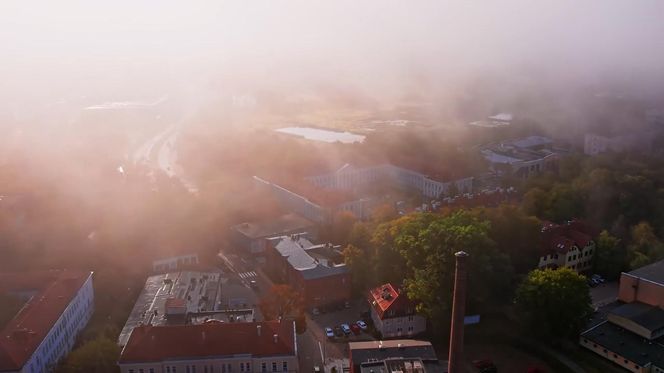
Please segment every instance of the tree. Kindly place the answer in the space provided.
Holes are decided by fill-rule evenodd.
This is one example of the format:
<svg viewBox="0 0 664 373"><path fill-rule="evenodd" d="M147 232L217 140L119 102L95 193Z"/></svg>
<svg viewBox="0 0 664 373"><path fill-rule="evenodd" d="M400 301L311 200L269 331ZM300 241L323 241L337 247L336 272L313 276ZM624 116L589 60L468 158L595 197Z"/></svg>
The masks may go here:
<svg viewBox="0 0 664 373"><path fill-rule="evenodd" d="M664 245L657 237L650 224L646 222L642 222L631 228L631 243L628 248L628 253L630 260L630 268L635 269L664 258Z"/></svg>
<svg viewBox="0 0 664 373"><path fill-rule="evenodd" d="M57 372L62 373L85 373L89 372L110 373L115 373L120 371L117 365L117 360L120 354L120 348L114 341L104 336L101 336L85 343L80 347L71 352L62 365L58 367Z"/></svg>
<svg viewBox="0 0 664 373"><path fill-rule="evenodd" d="M350 270L352 281L352 286L354 294L360 294L368 287L375 284L370 284L371 270L369 259L366 250L357 247L350 243L343 251L344 261Z"/></svg>
<svg viewBox="0 0 664 373"><path fill-rule="evenodd" d="M393 222L387 230L393 248L405 261L405 265L401 273L408 296L418 303L418 310L428 316L438 333L448 326L455 262L454 252L462 250L468 252L471 257L469 265L469 305L480 307L505 296L512 276L512 270L507 256L496 250L494 243L488 236L489 222L481 220L464 211L458 211L446 216L422 213L409 215Z"/></svg>
<svg viewBox="0 0 664 373"><path fill-rule="evenodd" d="M499 251L508 255L516 273L525 274L537 265L540 255L540 250L538 244L541 233L541 221L533 216L529 216L516 206L504 204L496 208L478 208L473 210L472 213L481 219L485 219L490 222L489 237L495 242L496 246Z"/></svg>
<svg viewBox="0 0 664 373"><path fill-rule="evenodd" d="M627 257L625 249L621 242L621 240L616 237L611 235L608 231L603 230L597 238L593 264L593 271L609 279L614 279L618 277L621 271L623 271L627 266Z"/></svg>
<svg viewBox="0 0 664 373"><path fill-rule="evenodd" d="M265 319L270 320L278 319L280 317L297 317L304 313L303 299L300 293L299 293L289 285L278 284L273 286L264 298L262 298L259 305Z"/></svg>
<svg viewBox="0 0 664 373"><path fill-rule="evenodd" d="M589 290L585 277L568 268L561 268L554 270L549 269L532 271L517 289L516 298L517 308L527 328L541 337L555 339L571 339L576 338L581 330L586 324L592 314L591 301Z"/></svg>

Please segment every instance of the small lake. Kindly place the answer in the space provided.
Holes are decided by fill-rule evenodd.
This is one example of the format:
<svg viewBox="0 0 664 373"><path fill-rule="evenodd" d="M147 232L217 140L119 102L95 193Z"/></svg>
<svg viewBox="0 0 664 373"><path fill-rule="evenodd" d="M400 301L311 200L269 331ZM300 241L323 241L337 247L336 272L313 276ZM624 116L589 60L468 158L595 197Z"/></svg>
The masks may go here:
<svg viewBox="0 0 664 373"><path fill-rule="evenodd" d="M351 133L346 131L342 132L308 127L286 127L275 130L275 131L305 138L305 139L330 143L338 142L345 143L352 143L363 142L366 136Z"/></svg>

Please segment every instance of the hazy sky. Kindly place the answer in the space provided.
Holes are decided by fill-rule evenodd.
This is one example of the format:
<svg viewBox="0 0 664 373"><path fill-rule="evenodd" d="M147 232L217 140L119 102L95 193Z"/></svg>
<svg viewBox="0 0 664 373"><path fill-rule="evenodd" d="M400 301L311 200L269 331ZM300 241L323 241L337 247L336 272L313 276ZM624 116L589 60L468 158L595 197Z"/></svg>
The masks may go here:
<svg viewBox="0 0 664 373"><path fill-rule="evenodd" d="M386 81L420 73L453 76L488 70L518 75L523 68L550 74L654 74L662 78L664 67L664 0L519 1L310 1L135 1L131 0L99 1L50 1L2 0L0 4L0 51L3 62L2 79L32 77L40 79L76 77L85 80L107 73L123 74L143 72L214 69L216 74L244 74L260 79L279 79L293 74L302 79L313 77L334 79L344 75L369 81Z"/></svg>

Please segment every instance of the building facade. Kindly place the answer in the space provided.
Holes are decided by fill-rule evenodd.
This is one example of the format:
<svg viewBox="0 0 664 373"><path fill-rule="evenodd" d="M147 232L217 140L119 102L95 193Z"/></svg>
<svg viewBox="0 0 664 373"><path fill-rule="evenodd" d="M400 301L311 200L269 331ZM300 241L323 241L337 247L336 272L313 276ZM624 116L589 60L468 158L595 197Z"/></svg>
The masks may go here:
<svg viewBox="0 0 664 373"><path fill-rule="evenodd" d="M286 321L270 321L247 323L209 323L198 325L166 326L142 326L134 329L120 356L118 364L122 373L291 373L299 371L295 323Z"/></svg>
<svg viewBox="0 0 664 373"><path fill-rule="evenodd" d="M16 316L3 329L0 341L0 372L38 373L52 371L55 367L72 349L78 335L87 324L94 311L94 297L92 272L76 272L60 270L39 272L29 272L18 274L0 274L0 288L4 294L9 294L25 301L24 305Z"/></svg>
<svg viewBox="0 0 664 373"><path fill-rule="evenodd" d="M195 252L190 254L186 254L180 255L154 260L152 264L153 268L153 272L166 272L180 270L188 268L192 268L196 267L199 263L199 256Z"/></svg>
<svg viewBox="0 0 664 373"><path fill-rule="evenodd" d="M598 233L595 230L584 223L580 221L573 220L562 224L557 224L549 222L545 222L542 229L541 238L541 246L540 250L542 254L539 260L538 268L558 268L565 267L573 269L578 272L585 272L592 268L593 257L595 253L595 243L594 239Z"/></svg>
<svg viewBox="0 0 664 373"><path fill-rule="evenodd" d="M351 275L343 261L340 251L340 247L329 244L314 245L303 235L294 235L271 239L271 255L268 259L268 266L267 270L280 280L289 285L302 295L305 307L314 311L321 308L329 306L343 305L351 299Z"/></svg>
<svg viewBox="0 0 664 373"><path fill-rule="evenodd" d="M371 317L375 327L381 334L383 338L396 338L417 335L426 331L426 318L416 313L415 308L415 303L407 298L406 294L401 291L389 283L370 290L368 296L368 300L371 310Z"/></svg>

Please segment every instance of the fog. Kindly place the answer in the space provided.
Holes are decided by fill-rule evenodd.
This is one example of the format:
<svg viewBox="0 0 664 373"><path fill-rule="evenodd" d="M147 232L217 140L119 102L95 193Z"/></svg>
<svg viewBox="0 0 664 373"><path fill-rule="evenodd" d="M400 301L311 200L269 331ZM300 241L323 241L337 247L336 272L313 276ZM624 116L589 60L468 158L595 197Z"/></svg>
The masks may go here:
<svg viewBox="0 0 664 373"><path fill-rule="evenodd" d="M407 93L448 94L478 77L497 76L512 87L534 82L547 84L566 82L598 84L611 80L652 84L663 80L664 25L661 21L664 5L658 1L562 1L539 3L528 1L506 1L474 4L462 1L282 1L278 2L210 1L181 2L177 1L139 2L121 0L105 3L78 1L46 2L5 1L0 6L0 51L3 58L2 76L4 101L20 100L21 96L58 99L75 89L85 94L113 93L119 99L156 95L166 87L193 86L196 93L208 94L210 85L232 82L252 90L268 87L291 91L301 88L315 89L320 84L334 84L373 98L395 98Z"/></svg>
<svg viewBox="0 0 664 373"><path fill-rule="evenodd" d="M262 213L269 207L246 208L257 199L243 194L252 174L318 167L317 158L344 160L362 153L350 145L339 152L273 136L271 129L305 124L368 132L363 123L375 121L408 121L436 128L450 128L508 110L569 141L596 123L629 127L637 109L662 106L664 75L664 4L660 1L560 1L543 3L528 1L474 2L458 1L107 1L6 1L0 2L0 106L2 195L38 195L50 203L32 212L35 218L50 218L11 238L28 246L75 246L76 238L88 244L91 231L108 241L98 247L175 247L219 244L209 231ZM77 215L59 241L52 236L53 221L69 215ZM177 158L161 149L149 165L141 163L160 140L177 151ZM599 96L628 100L620 105L592 101ZM385 144L371 139L366 152L376 155ZM446 151L446 156L459 160L470 153ZM453 150L457 140L445 133L440 135ZM198 200L183 190L199 188ZM237 128L268 132L230 133ZM616 108L626 109L609 120ZM387 140L396 149L410 150Z"/></svg>

